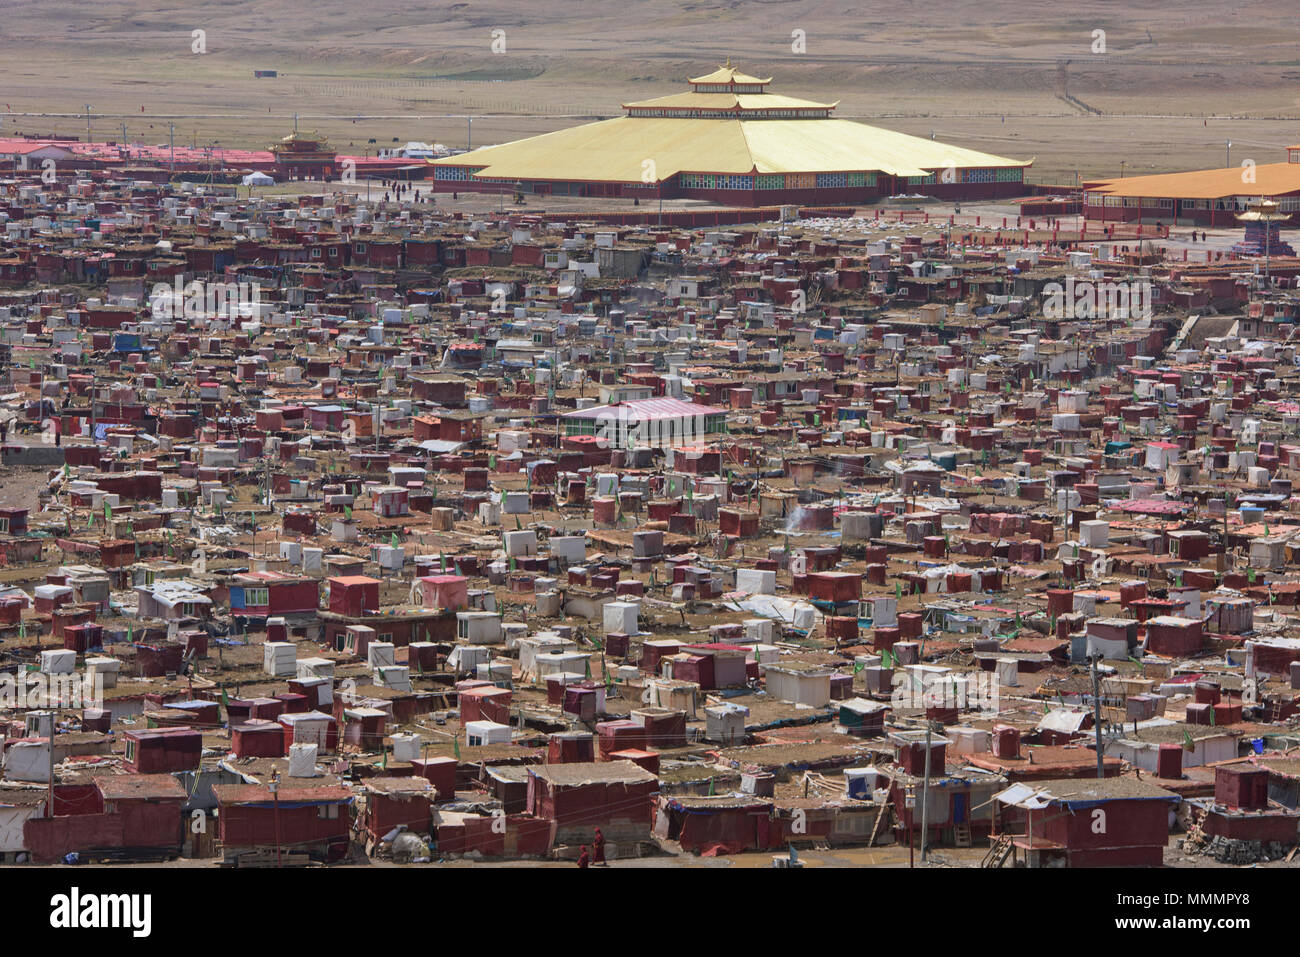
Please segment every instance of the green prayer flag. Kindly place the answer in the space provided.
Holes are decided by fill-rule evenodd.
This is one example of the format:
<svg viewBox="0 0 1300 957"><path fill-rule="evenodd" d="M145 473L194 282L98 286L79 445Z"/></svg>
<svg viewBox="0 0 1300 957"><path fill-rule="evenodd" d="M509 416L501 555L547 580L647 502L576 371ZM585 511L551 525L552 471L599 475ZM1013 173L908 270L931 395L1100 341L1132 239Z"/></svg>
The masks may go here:
<svg viewBox="0 0 1300 957"><path fill-rule="evenodd" d="M860 662L855 662L853 669L853 673L856 674L862 671L865 667L864 663Z"/></svg>
<svg viewBox="0 0 1300 957"><path fill-rule="evenodd" d="M902 594L901 582L896 581L896 600L901 600Z"/></svg>
<svg viewBox="0 0 1300 957"><path fill-rule="evenodd" d="M883 668L892 669L894 666L894 661L892 653L889 649L882 649L881 655Z"/></svg>
<svg viewBox="0 0 1300 957"><path fill-rule="evenodd" d="M459 760L461 756L458 736L457 738L453 738L453 745L454 755L457 760Z"/></svg>
<svg viewBox="0 0 1300 957"><path fill-rule="evenodd" d="M398 537L394 531L390 537L390 545L395 548L399 545Z"/></svg>

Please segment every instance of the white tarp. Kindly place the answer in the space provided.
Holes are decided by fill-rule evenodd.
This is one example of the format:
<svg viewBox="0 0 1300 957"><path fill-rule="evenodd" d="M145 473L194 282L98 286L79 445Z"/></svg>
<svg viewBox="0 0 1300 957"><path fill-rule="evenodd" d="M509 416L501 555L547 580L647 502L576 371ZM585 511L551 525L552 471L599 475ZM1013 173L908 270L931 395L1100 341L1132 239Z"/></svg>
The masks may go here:
<svg viewBox="0 0 1300 957"><path fill-rule="evenodd" d="M1024 784L1017 783L995 794L993 799L1004 804L1023 808L1027 810L1038 810L1049 807L1051 796L1048 792L1032 788Z"/></svg>
<svg viewBox="0 0 1300 957"><path fill-rule="evenodd" d="M1077 733L1090 712L1061 709L1056 709L1045 715L1038 723L1037 730L1045 730L1064 733Z"/></svg>
<svg viewBox="0 0 1300 957"><path fill-rule="evenodd" d="M0 804L0 853L12 853L27 850L24 838L24 826L27 819L44 815L44 802L29 805L10 805Z"/></svg>
<svg viewBox="0 0 1300 957"><path fill-rule="evenodd" d="M815 606L805 602L797 602L771 595L752 595L743 599L730 601L730 607L781 621L803 630L811 630L821 616Z"/></svg>

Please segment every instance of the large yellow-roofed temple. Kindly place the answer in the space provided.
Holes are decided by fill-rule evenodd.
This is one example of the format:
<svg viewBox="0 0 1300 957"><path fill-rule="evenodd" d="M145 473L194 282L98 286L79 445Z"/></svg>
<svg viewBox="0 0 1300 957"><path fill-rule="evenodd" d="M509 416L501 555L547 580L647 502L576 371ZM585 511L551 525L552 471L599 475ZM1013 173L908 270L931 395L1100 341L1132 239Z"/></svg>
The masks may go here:
<svg viewBox="0 0 1300 957"><path fill-rule="evenodd" d="M922 193L956 200L1022 195L1024 170L1032 161L1015 160L833 117L836 103L813 102L769 92L770 79L746 75L727 63L713 72L689 79L690 91L622 105L627 115L431 161L435 190L498 192L517 189L541 195L636 198L690 198L734 206L862 204L889 195Z"/></svg>

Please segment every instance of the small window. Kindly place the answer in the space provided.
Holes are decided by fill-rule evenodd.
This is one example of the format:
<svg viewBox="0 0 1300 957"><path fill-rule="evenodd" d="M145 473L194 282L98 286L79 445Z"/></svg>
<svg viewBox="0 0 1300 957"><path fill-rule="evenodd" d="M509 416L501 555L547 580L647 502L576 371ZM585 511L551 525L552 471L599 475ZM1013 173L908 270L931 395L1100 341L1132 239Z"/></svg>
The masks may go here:
<svg viewBox="0 0 1300 957"><path fill-rule="evenodd" d="M245 607L259 607L269 605L269 588L245 588Z"/></svg>
<svg viewBox="0 0 1300 957"><path fill-rule="evenodd" d="M126 755L125 759L127 763L132 763L135 761L136 753L136 741L134 740L128 739L126 745Z"/></svg>

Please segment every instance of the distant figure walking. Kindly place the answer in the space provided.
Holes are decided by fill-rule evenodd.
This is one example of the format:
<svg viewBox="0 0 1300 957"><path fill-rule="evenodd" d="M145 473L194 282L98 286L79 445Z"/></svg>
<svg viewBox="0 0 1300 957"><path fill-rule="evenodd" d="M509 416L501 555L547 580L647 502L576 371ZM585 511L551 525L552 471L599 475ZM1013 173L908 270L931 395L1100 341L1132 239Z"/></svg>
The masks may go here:
<svg viewBox="0 0 1300 957"><path fill-rule="evenodd" d="M580 854L577 860L578 867L584 869L589 866L589 856L587 846L583 845L580 850Z"/></svg>
<svg viewBox="0 0 1300 957"><path fill-rule="evenodd" d="M596 827L593 844L593 862L598 865L605 865L605 839L600 828Z"/></svg>

